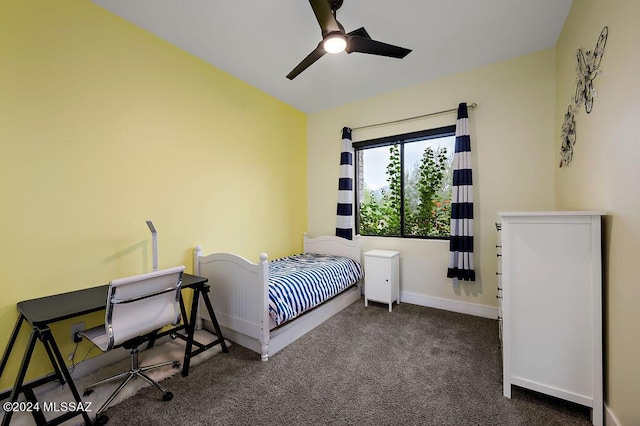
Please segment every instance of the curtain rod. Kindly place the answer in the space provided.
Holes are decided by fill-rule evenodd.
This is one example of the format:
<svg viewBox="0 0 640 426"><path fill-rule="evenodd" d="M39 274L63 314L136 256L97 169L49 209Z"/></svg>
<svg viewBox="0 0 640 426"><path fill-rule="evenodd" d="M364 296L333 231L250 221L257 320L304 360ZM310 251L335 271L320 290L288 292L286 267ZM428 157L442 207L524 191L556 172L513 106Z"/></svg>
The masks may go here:
<svg viewBox="0 0 640 426"><path fill-rule="evenodd" d="M458 108L451 108L453 109L444 110L417 116L401 119L385 122L374 124L351 128L352 131L357 130L374 127L391 124L394 124L412 120L438 115L454 112L457 112ZM468 107L468 109L474 109L478 106L477 103L471 103Z"/></svg>

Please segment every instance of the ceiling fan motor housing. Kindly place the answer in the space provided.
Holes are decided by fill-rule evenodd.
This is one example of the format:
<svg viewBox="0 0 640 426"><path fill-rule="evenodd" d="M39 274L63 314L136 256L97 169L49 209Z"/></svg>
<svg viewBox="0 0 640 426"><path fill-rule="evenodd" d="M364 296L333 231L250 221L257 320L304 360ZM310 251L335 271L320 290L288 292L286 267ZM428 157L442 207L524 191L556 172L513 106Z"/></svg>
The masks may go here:
<svg viewBox="0 0 640 426"><path fill-rule="evenodd" d="M342 6L343 2L343 0L327 0L331 8L331 10L335 12L337 10Z"/></svg>

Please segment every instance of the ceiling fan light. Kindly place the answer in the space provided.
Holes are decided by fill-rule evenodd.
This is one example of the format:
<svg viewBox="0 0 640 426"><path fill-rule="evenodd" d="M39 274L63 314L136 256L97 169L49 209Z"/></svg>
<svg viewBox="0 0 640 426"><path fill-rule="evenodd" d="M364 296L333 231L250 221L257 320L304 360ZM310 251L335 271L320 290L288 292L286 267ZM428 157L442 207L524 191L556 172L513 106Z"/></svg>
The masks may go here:
<svg viewBox="0 0 640 426"><path fill-rule="evenodd" d="M326 52L333 54L341 52L345 50L346 46L346 40L342 34L334 34L326 37L323 43L323 46Z"/></svg>

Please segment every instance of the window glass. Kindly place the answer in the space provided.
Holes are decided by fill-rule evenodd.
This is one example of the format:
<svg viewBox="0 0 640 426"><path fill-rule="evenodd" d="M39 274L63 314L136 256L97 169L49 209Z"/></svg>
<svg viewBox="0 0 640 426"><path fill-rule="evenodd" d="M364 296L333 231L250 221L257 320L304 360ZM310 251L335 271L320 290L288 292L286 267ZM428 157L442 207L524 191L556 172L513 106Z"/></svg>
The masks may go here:
<svg viewBox="0 0 640 426"><path fill-rule="evenodd" d="M451 170L455 140L455 126L449 127L411 134L354 144L356 148L357 192L357 223L358 231L361 235L429 238L449 238L452 172Z"/></svg>

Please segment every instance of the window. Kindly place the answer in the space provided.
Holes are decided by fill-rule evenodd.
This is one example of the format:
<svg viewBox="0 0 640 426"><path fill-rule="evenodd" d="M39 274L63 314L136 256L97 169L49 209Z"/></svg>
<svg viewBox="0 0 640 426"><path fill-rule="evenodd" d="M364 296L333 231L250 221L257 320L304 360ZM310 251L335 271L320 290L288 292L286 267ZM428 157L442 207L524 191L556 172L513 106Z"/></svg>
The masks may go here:
<svg viewBox="0 0 640 426"><path fill-rule="evenodd" d="M452 164L455 140L455 125L354 143L356 155L356 177L357 185L356 222L357 232L362 235L425 238L448 238L450 225Z"/></svg>

